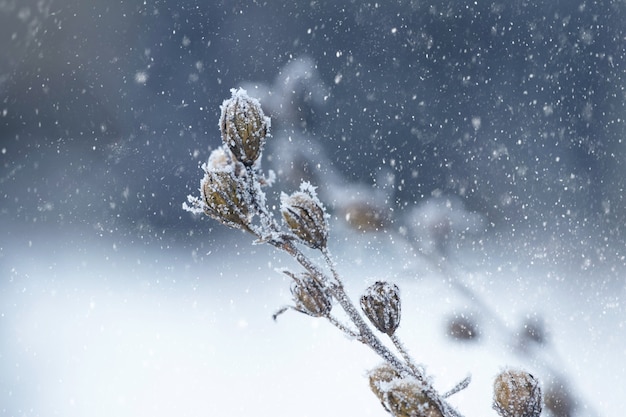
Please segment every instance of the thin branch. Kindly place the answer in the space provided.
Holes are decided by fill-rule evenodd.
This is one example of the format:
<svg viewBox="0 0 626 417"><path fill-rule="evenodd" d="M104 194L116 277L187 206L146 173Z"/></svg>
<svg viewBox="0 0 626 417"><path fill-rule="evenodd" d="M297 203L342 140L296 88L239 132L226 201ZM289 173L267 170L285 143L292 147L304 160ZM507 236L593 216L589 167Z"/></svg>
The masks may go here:
<svg viewBox="0 0 626 417"><path fill-rule="evenodd" d="M425 394L436 404L445 417L461 417L463 416L450 405L444 399L431 384L420 369L412 366L412 362L404 362L397 358L380 340L372 331L360 314L344 290L341 280L335 279L336 283L331 283L329 277L314 264L290 241L276 242L275 240L272 244L288 253L294 258L317 279L322 283L327 283L329 291L338 302L351 320L359 330L357 339L368 346L402 375L410 375L418 379L421 384Z"/></svg>
<svg viewBox="0 0 626 417"><path fill-rule="evenodd" d="M442 395L445 399L463 390L468 387L471 381L471 375L469 375L461 381L451 389Z"/></svg>
<svg viewBox="0 0 626 417"><path fill-rule="evenodd" d="M331 272L333 277L340 286L343 286L343 283L336 269L336 266L333 260L327 247L324 247L321 251L326 263L329 268Z"/></svg>
<svg viewBox="0 0 626 417"><path fill-rule="evenodd" d="M331 315L328 315L327 318L332 324L340 330L347 336L358 340L359 336L358 332L355 331L349 328L344 324L340 322L337 318Z"/></svg>
<svg viewBox="0 0 626 417"><path fill-rule="evenodd" d="M425 382L425 373L424 369L416 364L413 359L408 353L408 352L401 341L395 333L389 336L394 345L403 358L407 364L413 371L417 379L421 382Z"/></svg>

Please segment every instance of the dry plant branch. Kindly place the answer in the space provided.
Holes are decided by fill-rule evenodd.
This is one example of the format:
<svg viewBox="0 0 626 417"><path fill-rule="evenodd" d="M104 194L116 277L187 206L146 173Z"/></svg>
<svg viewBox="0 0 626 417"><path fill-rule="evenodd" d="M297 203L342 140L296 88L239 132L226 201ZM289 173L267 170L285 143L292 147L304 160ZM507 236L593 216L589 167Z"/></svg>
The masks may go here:
<svg viewBox="0 0 626 417"><path fill-rule="evenodd" d="M267 207L264 187L272 184L273 172L266 177L261 172L261 155L270 127L270 119L265 116L259 102L241 89L232 91L232 97L224 101L221 107L220 127L223 145L212 152L207 163L202 166L205 173L200 185L201 197L189 196L184 208L193 213L206 215L228 226L246 231L255 237L257 243L269 244L289 254L304 270L300 272L282 271L293 280L292 293L295 305L279 310L273 318L290 309L317 317L323 317L344 333L367 346L383 359L384 364L369 372L370 387L387 411L397 417L462 417L448 402L447 398L469 385L469 377L460 382L451 390L441 395L433 385L430 378L408 353L396 333L401 317L401 301L398 287L392 283L380 281L367 288L360 298L360 312L347 293L328 249L328 215L313 186L307 182L302 183L299 190L291 194L282 193L280 210L283 222L278 222ZM538 417L541 411L541 391L535 379L525 371L507 371L500 374L495 383L494 408L503 417ZM317 265L302 251L302 246L322 252L325 265ZM351 324L343 324L331 313L336 302ZM382 342L378 335L389 336L396 350L395 354Z"/></svg>

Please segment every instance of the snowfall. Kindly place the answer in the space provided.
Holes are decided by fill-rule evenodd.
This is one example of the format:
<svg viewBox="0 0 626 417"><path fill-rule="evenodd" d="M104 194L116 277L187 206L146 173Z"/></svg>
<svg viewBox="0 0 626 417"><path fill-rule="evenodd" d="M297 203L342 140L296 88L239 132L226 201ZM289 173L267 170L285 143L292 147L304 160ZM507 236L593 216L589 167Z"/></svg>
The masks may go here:
<svg viewBox="0 0 626 417"><path fill-rule="evenodd" d="M369 386L367 372L382 362L376 354L325 321L289 309L273 321L273 313L293 303L289 278L279 270L300 271L292 258L214 221L182 210L188 194L197 195L202 165L219 144L219 105L231 88L245 87L272 117L272 136L263 156L276 173L278 184L267 193L293 192L305 170L319 174L311 180L330 212L329 249L348 294L356 304L366 287L383 279L400 287L403 314L396 334L442 394L470 375L471 384L448 400L465 417L497 416L491 406L493 378L505 367L526 369L538 378L548 399L559 395L561 408L543 411L546 417L623 417L626 371L626 269L624 192L626 106L624 2L480 2L442 1L356 2L351 0L276 2L77 2L0 0L0 267L0 417L265 416L269 417L388 416ZM356 204L398 215L370 232L353 228L345 211ZM459 323L472 327L471 337L457 328Z"/></svg>
<svg viewBox="0 0 626 417"><path fill-rule="evenodd" d="M249 237L238 232L219 233L219 240L208 244L197 242L177 247L126 241L84 230L49 232L14 228L1 234L0 337L0 411L5 416L170 416L248 416L387 415L367 386L366 371L381 361L363 345L344 336L326 321L289 310L274 322L271 315L282 305L291 304L288 278L275 271L283 266L298 270L293 261L262 245L252 245ZM442 393L470 374L472 384L449 400L466 416L496 415L490 408L493 376L504 367L521 367L548 379L556 374L565 379L576 403L575 416L616 416L621 414L626 350L623 268L616 272L614 265L559 265L510 245L502 246L486 237L478 254L475 245L449 254L459 279L474 292L473 300L453 288L441 271L420 260L400 235L389 233L356 233L336 222L331 246L340 273L353 300L376 279L397 282L402 294L402 321L398 333L415 359L424 366ZM546 328L546 341L525 348L515 341L526 317L542 317ZM478 324L479 338L457 341L446 332L446 320L457 315L472 317ZM508 329L508 334L474 300L482 301ZM208 227L212 220L202 220L197 227Z"/></svg>

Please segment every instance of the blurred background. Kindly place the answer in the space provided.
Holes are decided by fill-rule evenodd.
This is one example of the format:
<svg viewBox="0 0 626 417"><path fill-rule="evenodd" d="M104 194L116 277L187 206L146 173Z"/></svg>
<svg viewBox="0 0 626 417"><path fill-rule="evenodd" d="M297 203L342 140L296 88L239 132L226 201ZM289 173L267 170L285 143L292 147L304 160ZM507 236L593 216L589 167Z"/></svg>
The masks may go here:
<svg viewBox="0 0 626 417"><path fill-rule="evenodd" d="M564 300L593 304L593 314L584 314L585 328L603 328L593 343L610 339L615 357L626 354L623 317L626 201L626 4L622 1L515 1L511 2L413 1L194 1L0 0L0 332L0 415L45 415L48 387L64 378L38 379L42 367L55 374L60 357L70 366L83 366L80 353L67 353L65 342L53 346L59 353L43 353L58 324L65 322L69 344L84 338L83 324L109 342L125 332L109 326L132 315L143 329L165 318L154 318L152 310L181 311L177 296L187 308L209 296L220 308L194 314L198 324L179 336L195 335L212 318L248 291L257 273L269 280L280 259L212 221L196 218L181 209L187 195L197 193L202 173L199 166L220 143L218 124L219 106L234 87L244 86L251 95L259 97L273 124L263 163L278 173L277 190L292 191L303 177L322 187L320 193L333 214L339 254L355 239L366 246L377 240L389 258L376 266L405 270L407 253L393 248L393 236L415 242L420 251L450 258L461 252L487 278L473 282L490 296L491 271L514 286L523 275L554 283ZM288 297L286 283L277 278L264 288L271 300L262 306L267 316ZM100 318L98 330L83 322L67 324L80 310L85 314L99 304L92 297L103 299L109 314ZM250 277L240 285L222 291L219 280L229 273ZM249 325L243 319L226 325L226 333ZM200 359L205 352L202 338L194 346ZM536 294L537 286L521 285L530 294ZM240 268L232 273L231 256ZM145 301L125 310L137 298ZM534 307L547 303L539 296ZM56 414L69 415L61 405Z"/></svg>
<svg viewBox="0 0 626 417"><path fill-rule="evenodd" d="M3 217L27 222L100 224L106 230L154 228L151 232L199 229L180 209L180 202L197 184L197 166L219 142L217 120L220 102L229 96L229 89L244 84L267 85L298 113L270 111L276 130L289 130L300 149L319 145L328 154L333 165L346 179L372 184L382 168L396 176L392 206L414 205L438 191L460 196L469 208L484 213L494 226L530 227L539 231L569 232L590 226L605 237L621 236L625 213L623 194L625 96L623 2L486 2L470 5L460 2L294 2L274 5L261 2L148 2L139 6L131 2L3 0L0 9L2 21L1 104ZM312 63L299 76L315 82L285 81L290 62L305 59Z"/></svg>

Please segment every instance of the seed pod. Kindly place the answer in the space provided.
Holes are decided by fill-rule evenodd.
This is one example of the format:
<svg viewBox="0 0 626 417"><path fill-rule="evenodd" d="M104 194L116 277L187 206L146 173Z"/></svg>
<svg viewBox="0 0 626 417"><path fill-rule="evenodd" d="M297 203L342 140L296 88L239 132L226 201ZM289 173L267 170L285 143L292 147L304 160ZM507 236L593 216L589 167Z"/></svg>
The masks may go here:
<svg viewBox="0 0 626 417"><path fill-rule="evenodd" d="M384 408L395 417L444 417L436 403L425 394L419 381L411 378L402 378L397 371L385 363L369 372L370 387L374 393L380 400Z"/></svg>
<svg viewBox="0 0 626 417"><path fill-rule="evenodd" d="M250 221L248 207L243 197L244 189L240 180L230 171L207 171L202 183L201 191L202 193L202 199L205 205L205 213L210 216L228 225L240 227L247 229Z"/></svg>
<svg viewBox="0 0 626 417"><path fill-rule="evenodd" d="M328 227L326 219L326 213L321 203L317 197L313 186L308 183L303 183L299 191L290 195L282 194L281 199L281 212L284 220L292 232L306 245L314 249L321 249L326 247L328 236Z"/></svg>
<svg viewBox="0 0 626 417"><path fill-rule="evenodd" d="M401 308L399 292L397 285L387 282L378 281L366 289L360 300L361 308L372 323L378 330L391 336L399 326L401 314Z"/></svg>
<svg viewBox="0 0 626 417"><path fill-rule="evenodd" d="M438 406L426 395L417 381L406 380L402 380L392 384L386 395L386 404L389 410L394 417L444 417Z"/></svg>
<svg viewBox="0 0 626 417"><path fill-rule="evenodd" d="M314 317L319 317L326 316L330 313L332 306L331 299L318 282L308 274L304 274L298 278L293 275L294 281L291 287L291 291L295 301L297 310Z"/></svg>
<svg viewBox="0 0 626 417"><path fill-rule="evenodd" d="M385 363L373 369L368 374L370 388L372 391L378 398L386 409L389 411L385 403L386 399L386 393L390 382L396 379L400 379L400 374L392 367Z"/></svg>
<svg viewBox="0 0 626 417"><path fill-rule="evenodd" d="M493 407L501 417L539 417L542 409L542 398L541 389L538 382L530 373L519 370L505 370L496 377L494 384L494 402Z"/></svg>
<svg viewBox="0 0 626 417"><path fill-rule="evenodd" d="M252 166L260 156L270 124L270 119L265 116L258 100L248 96L245 90L241 89L237 90L231 89L232 97L224 101L221 107L220 128L223 142L232 153L234 158L242 163L246 166Z"/></svg>

